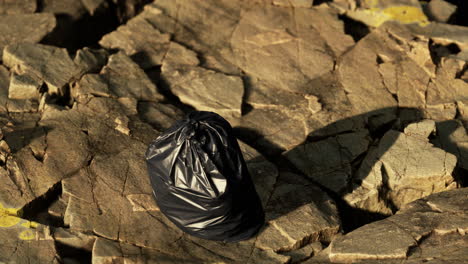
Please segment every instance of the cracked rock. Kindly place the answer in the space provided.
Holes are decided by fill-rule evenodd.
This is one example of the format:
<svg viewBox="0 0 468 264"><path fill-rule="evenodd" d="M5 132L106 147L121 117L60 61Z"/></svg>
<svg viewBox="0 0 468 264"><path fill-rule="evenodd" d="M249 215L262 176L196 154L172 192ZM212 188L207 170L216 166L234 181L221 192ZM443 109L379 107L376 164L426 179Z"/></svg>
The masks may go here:
<svg viewBox="0 0 468 264"><path fill-rule="evenodd" d="M210 70L197 66L198 62L194 53L187 50L180 45L171 43L166 59L163 63L162 70L162 76L169 86L172 93L179 97L182 102L190 105L201 111L213 111L218 113L231 122L241 116L241 109L242 99L244 92L244 87L242 79L238 76L232 76ZM176 56L178 55L186 55L184 56Z"/></svg>
<svg viewBox="0 0 468 264"><path fill-rule="evenodd" d="M22 42L34 43L38 42L55 28L56 24L56 19L52 14L42 13L40 14L19 14L3 16L0 16L0 34L3 36L0 40L0 56L1 56L4 48L8 45L16 44ZM22 2L20 3L34 2L36 1L6 1L11 3ZM0 14L2 11L1 5L6 5L5 1L0 4ZM14 11L14 8L9 7L8 11Z"/></svg>
<svg viewBox="0 0 468 264"><path fill-rule="evenodd" d="M102 69L100 74L105 78L110 91L118 97L130 97L138 100L153 101L159 101L163 99L163 96L158 92L155 84L149 79L144 71L126 55L122 52L110 56L107 65Z"/></svg>
<svg viewBox="0 0 468 264"><path fill-rule="evenodd" d="M154 66L161 65L169 46L170 38L169 34L162 33L150 23L146 20L140 17L129 20L125 25L121 26L116 30L104 36L99 42L101 46L111 49L118 48L125 51L127 55L131 57L144 69L150 68Z"/></svg>
<svg viewBox="0 0 468 264"><path fill-rule="evenodd" d="M454 154L457 158L459 166L463 168L468 170L468 135L465 128L461 122L457 120L450 120L446 121L437 123L437 138L434 144L439 147L450 153Z"/></svg>
<svg viewBox="0 0 468 264"><path fill-rule="evenodd" d="M367 131L361 131L361 132L342 134L335 137L330 137L322 141L305 143L284 154L297 168L320 184L337 193L342 193L346 188L352 173L351 163L359 156L367 151L369 143L369 137Z"/></svg>
<svg viewBox="0 0 468 264"><path fill-rule="evenodd" d="M457 162L456 156L441 149L434 147L424 135L428 135L427 131L433 131L434 123L425 121L419 124L411 125L403 133L391 130L384 135L376 148L370 150L361 165L353 181L353 192L343 197L351 206L370 211L385 214L389 214L397 210L407 203L431 194L454 188L455 184L452 172Z"/></svg>
<svg viewBox="0 0 468 264"><path fill-rule="evenodd" d="M42 82L31 76L27 75L21 75L13 74L11 78L8 93L8 97L11 99L34 99L38 100L40 95L39 94L39 89L42 84Z"/></svg>
<svg viewBox="0 0 468 264"><path fill-rule="evenodd" d="M332 263L340 263L358 262L366 260L374 260L393 259L403 261L399 263L412 263L425 262L429 260L439 260L443 263L455 263L466 258L466 247L462 246L466 241L465 233L468 227L466 199L468 198L468 188L463 188L434 194L406 205L395 215L383 220L366 225L341 237L331 243L329 256Z"/></svg>
<svg viewBox="0 0 468 264"><path fill-rule="evenodd" d="M339 55L353 44L352 39L340 30L341 22L326 10L318 9L294 9L294 13L289 9L272 6L257 6L243 13L240 21L233 34L231 42L234 52L236 64L248 74L279 88L294 92L303 92L305 86L311 80L332 71L334 64L334 57Z"/></svg>
<svg viewBox="0 0 468 264"><path fill-rule="evenodd" d="M265 250L272 250L276 252L282 252L294 250L302 247L310 243L318 241L329 242L340 229L340 222L337 209L333 200L325 193L313 184L301 181L300 176L290 173L282 173L277 184L265 209L266 213L267 225L258 236L256 242L256 246Z"/></svg>
<svg viewBox="0 0 468 264"><path fill-rule="evenodd" d="M71 59L65 49L40 44L22 43L7 46L4 50L3 57L3 63L10 68L19 73L25 72L28 74L36 75L47 84L49 94L54 94L63 95L65 87L68 83L79 77L80 71L78 67Z"/></svg>

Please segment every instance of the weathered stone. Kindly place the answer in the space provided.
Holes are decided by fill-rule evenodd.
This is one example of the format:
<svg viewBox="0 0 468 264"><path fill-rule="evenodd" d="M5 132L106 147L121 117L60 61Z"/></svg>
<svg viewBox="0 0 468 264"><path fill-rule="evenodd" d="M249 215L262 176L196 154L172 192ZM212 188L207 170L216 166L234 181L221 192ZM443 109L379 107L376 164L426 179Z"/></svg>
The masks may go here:
<svg viewBox="0 0 468 264"><path fill-rule="evenodd" d="M433 259L444 259L444 263L453 260L463 259L466 254L462 248L466 240L464 236L456 233L464 233L468 228L466 199L468 198L468 188L463 188L434 194L425 198L415 201L405 206L395 215L383 220L366 225L332 242L329 255L332 262L345 263L367 260L394 259L408 259L404 263L415 263ZM442 246L443 242L449 242L446 247Z"/></svg>
<svg viewBox="0 0 468 264"><path fill-rule="evenodd" d="M33 13L36 11L37 7L37 1L33 0L16 1L14 0L5 0L0 3L0 15L20 14L24 14Z"/></svg>
<svg viewBox="0 0 468 264"><path fill-rule="evenodd" d="M172 93L178 96L182 102L193 106L198 110L209 111L214 111L230 121L240 117L241 111L242 98L244 93L244 88L242 80L239 76L231 76L196 66L198 60L193 52L187 50L180 45L171 43L168 53L168 57L164 60L162 68L162 76L168 84ZM176 56L183 53L186 56Z"/></svg>
<svg viewBox="0 0 468 264"><path fill-rule="evenodd" d="M142 69L127 56L122 52L110 56L107 65L102 69L101 74L106 80L110 91L111 91L118 97L131 97L139 100L152 101L159 101L163 99L163 96L158 92L155 84L150 80Z"/></svg>
<svg viewBox="0 0 468 264"><path fill-rule="evenodd" d="M465 128L461 122L457 120L450 120L437 123L437 137L435 145L456 156L458 161L458 165L463 168L468 170L468 135Z"/></svg>
<svg viewBox="0 0 468 264"><path fill-rule="evenodd" d="M305 242L322 241L330 241L333 236L337 233L340 227L340 222L334 201L325 193L311 183L302 183L297 180L300 176L288 173L280 174L279 184L278 182L266 208L266 212L268 221L267 225L257 237L256 242L256 246L262 249L277 251L289 251L303 247Z"/></svg>
<svg viewBox="0 0 468 264"><path fill-rule="evenodd" d="M23 42L29 42L33 43L38 42L55 28L56 24L56 18L51 14L44 13L40 14L23 14L0 16L0 34L3 36L0 40L0 57L2 53L5 46ZM11 1L11 3L16 3L17 1ZM24 3L30 1L19 1Z"/></svg>
<svg viewBox="0 0 468 264"><path fill-rule="evenodd" d="M28 75L21 75L13 74L10 81L8 96L11 99L39 99L39 89L42 84L42 82L36 78Z"/></svg>
<svg viewBox="0 0 468 264"><path fill-rule="evenodd" d="M82 250L91 251L95 242L96 238L95 236L85 234L77 232L73 232L72 230L63 228L55 228L53 234L53 238L58 242L69 247Z"/></svg>
<svg viewBox="0 0 468 264"><path fill-rule="evenodd" d="M74 59L74 63L80 67L83 73L95 73L99 72L102 67L107 63L108 55L107 51L103 50L95 50L87 48L84 48L77 51Z"/></svg>
<svg viewBox="0 0 468 264"><path fill-rule="evenodd" d="M97 96L110 97L114 94L109 89L107 81L104 76L96 74L85 74L80 80L80 81L75 84L71 87L71 94L74 99L79 100L82 98L86 98L89 96Z"/></svg>
<svg viewBox="0 0 468 264"><path fill-rule="evenodd" d="M374 212L388 214L398 209L405 204L433 193L443 191L454 187L454 179L451 174L456 164L457 160L455 156L433 146L428 140L420 135L427 135L426 120L420 125L412 125L403 133L391 130L383 136L377 148L371 149L362 163L354 179L353 192L343 197L352 206Z"/></svg>
<svg viewBox="0 0 468 264"><path fill-rule="evenodd" d="M250 6L250 3L241 3L223 0L219 1L209 0L201 2L188 2L183 5L179 5L173 1L163 0L146 5L144 10L140 15L161 32L171 34L174 41L192 49L203 58L202 67L232 75L239 75L241 72L230 59L232 52L230 46L230 41L232 34L236 27L240 18L241 10L242 5ZM216 35L211 33L216 31ZM193 21L199 21L194 24Z"/></svg>
<svg viewBox="0 0 468 264"><path fill-rule="evenodd" d="M71 59L65 49L39 44L22 43L7 46L4 51L3 57L3 61L5 65L13 69L17 72L25 72L28 74L32 74L37 76L47 84L49 94L57 94L62 95L64 92L64 87L70 82L79 76L80 71L76 64Z"/></svg>
<svg viewBox="0 0 468 264"><path fill-rule="evenodd" d="M169 104L156 103L152 102L142 102L138 104L138 113L141 119L154 127L158 130L162 131L172 126L176 121L181 119L184 115L182 111L175 107Z"/></svg>
<svg viewBox="0 0 468 264"><path fill-rule="evenodd" d="M125 25L121 26L116 30L104 36L99 42L101 46L114 49L117 48L124 50L128 56L132 57L138 64L144 68L149 68L154 66L161 65L168 48L170 40L169 34L164 34L162 33L148 22L140 17L129 20Z"/></svg>
<svg viewBox="0 0 468 264"><path fill-rule="evenodd" d="M461 26L447 24L443 23L431 22L430 24L424 27L421 27L413 25L406 26L415 34L419 36L423 36L431 39L440 44L447 45L455 43L459 46L461 50L466 50L468 47L468 28Z"/></svg>
<svg viewBox="0 0 468 264"><path fill-rule="evenodd" d="M457 6L443 0L432 0L425 5L423 9L426 14L431 20L444 23L448 21L450 17L454 14L457 9Z"/></svg>
<svg viewBox="0 0 468 264"><path fill-rule="evenodd" d="M290 10L273 6L257 6L243 13L242 17L232 36L232 42L236 64L248 74L279 88L294 92L301 92L310 80L332 71L334 62L334 56L338 56L353 43L352 39L338 30L340 24L335 17L325 10L319 9L296 9L292 15ZM335 41L338 36L341 41ZM319 32L325 32L323 36ZM331 48L329 52L326 47Z"/></svg>
<svg viewBox="0 0 468 264"><path fill-rule="evenodd" d="M374 27L378 27L387 21L395 21L404 24L417 24L421 26L426 26L429 22L417 0L400 0L382 1L377 0L373 1L359 1L357 6L352 6L352 9L346 11L346 15L367 25Z"/></svg>
<svg viewBox="0 0 468 264"><path fill-rule="evenodd" d="M432 120L425 120L420 122L409 124L404 130L404 134L408 135L409 136L419 137L424 140L426 140L431 134L435 133L436 129L435 122Z"/></svg>
<svg viewBox="0 0 468 264"><path fill-rule="evenodd" d="M340 193L344 191L348 185L352 172L351 163L359 156L367 151L369 143L369 137L367 131L361 132L342 134L335 137L331 137L321 141L315 142L308 142L293 149L284 154L292 163L304 173L322 185L335 192Z"/></svg>
<svg viewBox="0 0 468 264"><path fill-rule="evenodd" d="M301 248L293 251L288 252L284 252L283 254L291 257L291 263L297 263L309 258L315 254L316 254L321 251L322 251L323 247L321 243L319 242L313 242L309 244L308 244Z"/></svg>

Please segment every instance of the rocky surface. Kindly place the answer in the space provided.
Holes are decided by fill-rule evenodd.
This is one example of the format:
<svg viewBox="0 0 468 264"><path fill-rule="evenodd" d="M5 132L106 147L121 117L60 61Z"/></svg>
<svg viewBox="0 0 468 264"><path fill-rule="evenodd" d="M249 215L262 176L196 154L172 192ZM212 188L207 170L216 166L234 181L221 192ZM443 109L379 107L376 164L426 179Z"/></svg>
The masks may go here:
<svg viewBox="0 0 468 264"><path fill-rule="evenodd" d="M68 1L0 1L0 171L0 263L154 263L463 263L467 257L467 230L468 114L467 27L456 25L459 10L444 1L433 0L426 4L413 0L371 1L336 0L332 1L288 1L276 0L242 1L118 1L96 0ZM194 109L217 112L229 120L235 130L243 154L266 213L266 224L254 238L237 243L225 243L203 240L186 235L164 217L153 200L144 158L147 145L172 124ZM96 27L83 39L88 22Z"/></svg>
<svg viewBox="0 0 468 264"><path fill-rule="evenodd" d="M419 262L440 263L466 263L466 248L467 240L466 233L468 228L467 209L468 188L464 188L431 195L404 206L397 214L386 219L369 224L339 238L330 244L330 261L334 263L347 263L365 260L400 259L400 263L415 263ZM369 248L369 244L374 245Z"/></svg>

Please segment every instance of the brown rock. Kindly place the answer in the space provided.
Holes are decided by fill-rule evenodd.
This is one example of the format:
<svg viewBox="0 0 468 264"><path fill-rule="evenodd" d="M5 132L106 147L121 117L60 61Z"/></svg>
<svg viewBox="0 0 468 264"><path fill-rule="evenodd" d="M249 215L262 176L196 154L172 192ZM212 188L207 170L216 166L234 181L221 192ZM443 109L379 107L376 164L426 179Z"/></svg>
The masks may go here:
<svg viewBox="0 0 468 264"><path fill-rule="evenodd" d="M434 21L446 23L449 19L455 12L457 8L457 6L443 0L434 0L429 2L425 5L423 9L428 17L432 20Z"/></svg>
<svg viewBox="0 0 468 264"><path fill-rule="evenodd" d="M9 90L8 97L11 99L39 99L39 89L42 84L42 82L33 77L26 75L19 75L13 74L10 80Z"/></svg>
<svg viewBox="0 0 468 264"><path fill-rule="evenodd" d="M0 56L2 53L5 46L23 42L28 42L33 43L38 42L55 28L56 24L56 18L51 14L44 13L42 14L18 14L14 15L0 16L0 34L3 36L0 40ZM18 2L19 1L7 1L11 4ZM21 1L21 3L34 2L32 1ZM3 5L6 2L2 2ZM0 14L1 12L1 6L0 8ZM8 10L14 10L13 8Z"/></svg>
<svg viewBox="0 0 468 264"><path fill-rule="evenodd" d="M329 255L332 262L344 263L375 259L408 259L402 263L426 262L427 260L438 259L445 263L462 259L466 254L462 247L466 240L462 234L467 231L466 203L468 189L464 188L435 194L413 202L405 206L395 215L383 220L366 225L332 242Z"/></svg>
<svg viewBox="0 0 468 264"><path fill-rule="evenodd" d="M140 17L136 17L136 18L129 20L126 25L121 26L116 30L104 36L100 41L100 45L109 49L113 49L118 48L125 51L127 55L131 57L144 69L159 65L161 65L168 48L170 40L170 35L161 33L161 32L147 21Z"/></svg>
<svg viewBox="0 0 468 264"><path fill-rule="evenodd" d="M14 0L5 0L0 3L0 15L22 14L26 14L33 13L36 11L37 7L37 1L33 0L16 1Z"/></svg>
<svg viewBox="0 0 468 264"><path fill-rule="evenodd" d="M316 241L329 241L338 231L340 227L340 222L334 201L325 193L315 186L310 183L301 183L298 179L300 176L288 173L283 173L280 177L280 182L276 186L266 208L268 222L266 227L261 231L256 240L256 246L262 249L284 252L294 250L302 247L306 244Z"/></svg>
<svg viewBox="0 0 468 264"><path fill-rule="evenodd" d="M107 81L110 90L118 97L131 97L139 100L152 101L158 101L163 99L163 96L158 92L155 84L150 80L142 69L127 56L124 53L120 52L110 56L107 65L102 69L101 74Z"/></svg>
<svg viewBox="0 0 468 264"><path fill-rule="evenodd" d="M80 71L76 64L72 61L65 49L39 44L22 43L7 46L4 51L3 57L3 61L5 65L17 71L25 72L28 74L35 75L45 82L48 85L48 94L57 94L62 95L64 92L65 86L76 78L79 77Z"/></svg>
<svg viewBox="0 0 468 264"><path fill-rule="evenodd" d="M342 134L335 137L330 137L322 141L306 143L297 147L292 150L285 153L285 156L298 168L308 176L329 189L337 193L343 192L348 185L348 182L352 174L351 164L357 157L366 152L369 144L369 137L367 131L361 131L361 132Z"/></svg>
<svg viewBox="0 0 468 264"><path fill-rule="evenodd" d="M454 187L454 179L451 174L456 164L457 160L455 156L433 146L424 135L428 135L427 131L434 131L434 125L432 121L432 127L425 121L419 125L410 126L402 133L391 130L384 135L377 148L370 150L360 167L354 179L355 183L354 191L343 198L352 206L374 212L387 214L400 208L405 204L433 193L443 191Z"/></svg>

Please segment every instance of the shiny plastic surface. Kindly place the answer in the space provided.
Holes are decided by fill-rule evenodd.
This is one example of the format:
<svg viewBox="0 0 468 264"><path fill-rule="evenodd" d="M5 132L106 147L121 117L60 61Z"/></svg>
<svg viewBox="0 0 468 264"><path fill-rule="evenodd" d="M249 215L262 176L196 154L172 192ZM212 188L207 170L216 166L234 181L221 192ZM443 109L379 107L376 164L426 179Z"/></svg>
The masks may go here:
<svg viewBox="0 0 468 264"><path fill-rule="evenodd" d="M206 239L233 242L247 239L255 235L264 223L264 214L262 206L248 171L236 138L233 136L230 124L220 116L211 112L192 112L183 120L179 121L157 138L149 147L146 153L147 166L155 199L162 213L182 230L194 236Z"/></svg>

